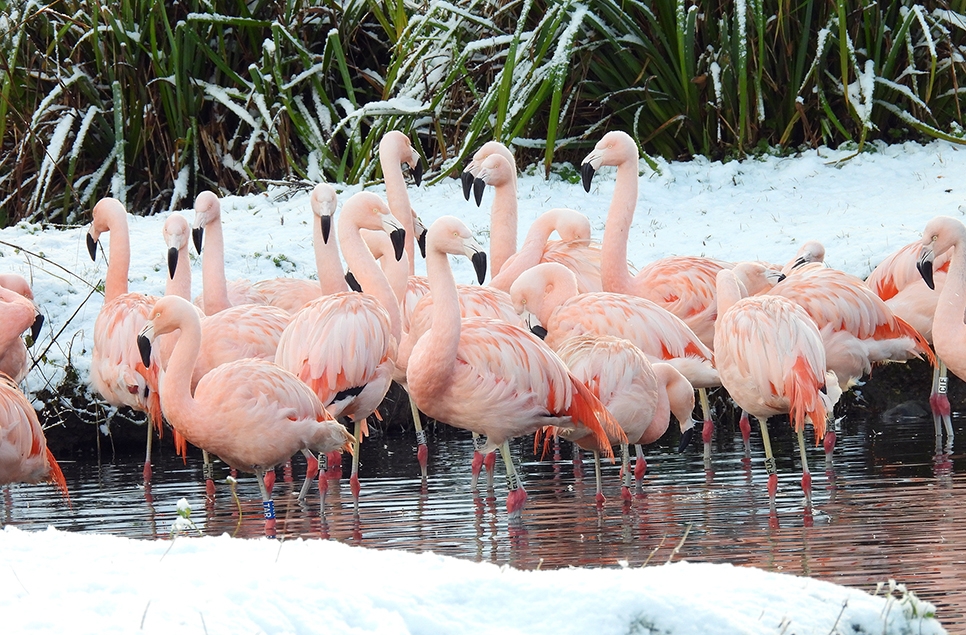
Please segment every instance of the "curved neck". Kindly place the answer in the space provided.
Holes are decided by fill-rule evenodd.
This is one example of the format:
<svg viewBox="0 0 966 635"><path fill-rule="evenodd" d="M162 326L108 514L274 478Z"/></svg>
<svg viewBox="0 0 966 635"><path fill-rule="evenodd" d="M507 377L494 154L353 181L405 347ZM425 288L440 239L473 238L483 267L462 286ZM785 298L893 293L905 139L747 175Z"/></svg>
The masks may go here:
<svg viewBox="0 0 966 635"><path fill-rule="evenodd" d="M190 261L187 242L183 247L178 250L178 263L173 279L169 276L165 286L165 295L177 295L191 302L191 278Z"/></svg>
<svg viewBox="0 0 966 635"><path fill-rule="evenodd" d="M400 162L388 154L380 154L380 161L384 177L386 190L386 200L392 214L402 226L406 233L405 252L408 259L409 275L414 275L415 237L413 218L413 212L408 195L407 189Z"/></svg>
<svg viewBox="0 0 966 635"><path fill-rule="evenodd" d="M490 248L491 271L494 276L500 273L504 264L516 251L518 216L516 183L511 178L504 183L495 187L495 194L491 209Z"/></svg>
<svg viewBox="0 0 966 635"><path fill-rule="evenodd" d="M433 302L432 333L433 345L429 347L432 363L425 365L440 384L452 377L459 345L462 318L455 279L446 253L428 250L426 259L427 275Z"/></svg>
<svg viewBox="0 0 966 635"><path fill-rule="evenodd" d="M312 217L313 229L313 244L318 278L323 296L350 290L343 274L343 266L340 258L336 232L330 231L328 243L323 238L320 218L313 213Z"/></svg>
<svg viewBox="0 0 966 635"><path fill-rule="evenodd" d="M602 242L601 281L603 290L609 292L632 293L633 279L629 271L627 261L627 244L630 227L633 219L638 193L638 166L636 161L624 161L618 165L614 191L608 213Z"/></svg>
<svg viewBox="0 0 966 635"><path fill-rule="evenodd" d="M724 314L736 303L745 296L742 291L741 286L733 271L727 269L723 269L717 274L716 281L716 302L718 315L720 316Z"/></svg>
<svg viewBox="0 0 966 635"><path fill-rule="evenodd" d="M548 240L555 228L553 219L549 218L544 213L531 226L522 247L510 258L504 262L498 274L494 275L490 281L489 286L506 291L508 291L513 281L517 279L522 273L538 264L541 260Z"/></svg>
<svg viewBox="0 0 966 635"><path fill-rule="evenodd" d="M197 419L198 403L192 396L190 383L201 342L200 322L185 320L182 324L159 389L165 418L185 436L193 438L192 431L194 423Z"/></svg>
<svg viewBox="0 0 966 635"><path fill-rule="evenodd" d="M220 215L214 221L208 224L205 228L202 262L202 290L206 315L211 315L231 307L228 296L224 262L224 243L222 225Z"/></svg>
<svg viewBox="0 0 966 635"><path fill-rule="evenodd" d="M338 225L338 234L343 254L347 264L366 293L373 295L379 301L389 314L392 335L396 338L397 342L401 339L401 317L399 305L395 295L386 277L366 245L362 237L358 226L354 226L350 223L343 222Z"/></svg>
<svg viewBox="0 0 966 635"><path fill-rule="evenodd" d="M954 334L947 335L945 339L952 339L961 340L966 337L966 324L964 324L964 313L966 313L966 254L964 250L966 246L966 236L962 236L952 247L949 262L949 266L944 285L940 294L934 318L934 325L942 324L944 329L948 328L953 330Z"/></svg>
<svg viewBox="0 0 966 635"><path fill-rule="evenodd" d="M553 281L553 289L543 295L538 306L534 307L534 314L543 326L547 327L555 310L565 302L578 295L578 291L576 281L573 277L567 278L563 276L558 276Z"/></svg>
<svg viewBox="0 0 966 635"><path fill-rule="evenodd" d="M111 237L109 249L109 259L105 284L105 303L110 301L128 292L128 275L131 254L130 249L130 239L126 213L122 211L114 220L109 227L109 233Z"/></svg>

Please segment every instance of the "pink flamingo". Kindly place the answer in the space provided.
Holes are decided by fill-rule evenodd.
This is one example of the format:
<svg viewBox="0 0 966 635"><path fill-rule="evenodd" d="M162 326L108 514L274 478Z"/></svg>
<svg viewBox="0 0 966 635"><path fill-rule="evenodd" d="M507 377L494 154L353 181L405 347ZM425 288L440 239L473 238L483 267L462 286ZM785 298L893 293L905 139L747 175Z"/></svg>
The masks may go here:
<svg viewBox="0 0 966 635"><path fill-rule="evenodd" d="M933 322L940 294L944 286L949 267L950 250L936 256L933 265L933 281L935 290L927 286L918 270L917 265L922 247L921 241L916 241L901 248L884 259L872 272L866 280L866 284L882 299L894 314L907 322L929 342L933 342ZM947 366L937 354L929 400L933 416L936 438L936 453L942 452L942 431L945 427L947 439L946 447L951 451L954 434L951 419L951 410L947 394Z"/></svg>
<svg viewBox="0 0 966 635"><path fill-rule="evenodd" d="M637 444L639 469L634 472L639 486L645 467L641 445L654 442L667 430L672 411L678 419L682 434L693 429L694 390L685 377L668 364L652 364L640 350L628 340L612 336L578 335L566 339L556 351L570 370L608 410L626 436L626 443L610 437L610 443L620 443L622 455L622 499L629 502L631 475L628 443ZM594 442L587 449L593 449L598 503L602 504L605 500L602 493L599 455ZM570 431L564 430L559 435L584 447L590 439L588 430Z"/></svg>
<svg viewBox="0 0 966 635"><path fill-rule="evenodd" d="M25 331L30 330L31 342L36 341L43 324L43 318L32 301L21 294L4 286L0 286L0 323L4 327L0 331L0 372L9 377L17 384L25 378L30 368L30 360L26 346L21 336Z"/></svg>
<svg viewBox="0 0 966 635"><path fill-rule="evenodd" d="M666 261L655 263L632 276L627 265L627 241L635 210L638 193L639 150L633 139L623 131L613 131L604 135L594 148L582 161L581 172L583 188L589 192L594 173L602 166L616 166L617 173L614 191L608 212L602 244L601 279L604 291L631 295L672 304L665 307L686 321L704 342L713 332L713 321L717 313L714 302L714 286L709 278L692 272L716 272L729 264L702 258L700 268L696 259L684 259L670 288L660 286L660 294L655 295L651 288L660 282L652 278L669 276L665 269L672 263ZM702 435L705 445L705 462L710 462L710 442L714 431L705 385L688 377L698 390L704 417Z"/></svg>
<svg viewBox="0 0 966 635"><path fill-rule="evenodd" d="M475 196L478 207L482 199L482 195L486 183L477 182L476 177L484 160L495 154L502 156L513 168L512 172L513 188L515 192L517 179L515 158L512 152L503 144L497 141L488 141L473 155L472 159L461 175L464 198L469 202L471 189ZM513 237L515 241L516 231L514 227ZM491 270L495 273L497 272L491 265Z"/></svg>
<svg viewBox="0 0 966 635"><path fill-rule="evenodd" d="M263 293L255 289L250 281L245 279L233 280L230 284L226 280L224 261L224 242L220 200L216 194L210 191L203 191L196 198L194 206L195 213L192 234L195 248L202 258L203 293L193 301L207 315L213 315L231 306L242 304L268 304L268 297Z"/></svg>
<svg viewBox="0 0 966 635"><path fill-rule="evenodd" d="M406 183L402 171L402 164L408 166L417 186L421 183L422 167L419 156L414 150L409 138L401 131L391 130L383 136L379 144L379 158L385 183L387 204L406 235L405 251L408 262L410 276L414 275L415 251L415 241L419 237L415 229L415 221L416 215L409 200Z"/></svg>
<svg viewBox="0 0 966 635"><path fill-rule="evenodd" d="M599 448L611 456L608 433L617 425L601 404L544 343L527 331L500 321L486 318L461 318L455 281L448 259L448 254L465 255L472 260L481 281L485 276L486 256L464 224L454 217L444 216L435 221L428 231L426 263L432 294L435 300L432 328L416 344L410 359L407 377L411 396L421 411L436 419L487 436L485 453L500 447L506 465L508 485L507 510L511 518L519 518L526 497L509 455L508 439L550 426L592 429ZM623 434L616 430L615 435L619 440Z"/></svg>
<svg viewBox="0 0 966 635"><path fill-rule="evenodd" d="M803 468L802 487L809 502L811 493L811 477L808 468L803 433L806 416L813 422L816 441L825 435L826 415L834 403L822 390L826 383L825 349L817 327L802 307L783 297L768 295L746 297L733 272L726 269L717 274L717 297L719 313L715 328L715 357L722 384L737 404L759 420L765 449L769 496L773 505L777 487L777 475L767 428L767 418L787 412L797 436Z"/></svg>
<svg viewBox="0 0 966 635"><path fill-rule="evenodd" d="M323 296L309 303L295 315L281 337L276 355L277 363L297 376L310 387L333 416L355 424L355 447L350 485L357 506L360 487L358 477L358 449L362 436L369 434L365 419L375 411L387 393L391 381L398 339L401 334L399 308L391 288L360 234L360 229L383 230L394 235L397 258L402 256L402 229L392 216L386 204L372 192L358 192L345 202L337 229L344 258L367 293L345 291ZM320 280L326 276L342 278L340 268L332 271L319 270Z"/></svg>
<svg viewBox="0 0 966 635"><path fill-rule="evenodd" d="M786 276L806 265L813 264L824 266L825 250L824 246L818 241L811 240L804 243L796 253L796 257L789 261L781 268L781 272Z"/></svg>
<svg viewBox="0 0 966 635"><path fill-rule="evenodd" d="M30 327L31 345L36 342L41 332L44 322L44 316L37 307L34 299L34 295L29 283L22 275L14 273L1 273L0 278L0 288L10 290L28 300L34 305L35 318ZM13 378L18 384L26 376L30 366L26 347L21 348L17 343L11 343L8 347L17 348L16 352L9 350L0 354L0 371ZM23 359L19 364L16 359Z"/></svg>
<svg viewBox="0 0 966 635"><path fill-rule="evenodd" d="M966 351L962 345L966 332L962 317L966 309L966 257L966 227L959 221L951 217L937 216L927 223L920 245L921 254L917 263L924 282L932 289L938 288L934 274L941 265L941 259L948 254L948 269L945 282L941 289L933 320L933 342L937 355L954 374L962 379L966 376ZM947 424L947 443L951 448L953 437L951 425Z"/></svg>
<svg viewBox="0 0 966 635"><path fill-rule="evenodd" d="M161 388L161 402L165 418L190 442L214 454L234 469L256 473L261 491L267 530L274 530L274 505L265 482L265 472L300 451L327 452L350 447L351 437L343 426L337 423L325 409L314 393L295 376L272 363L258 359L241 359L218 366L200 379L193 396L189 385L201 342L201 326L198 314L189 302L178 296L167 296L157 301L137 339L145 367L151 364L151 344L157 336L180 330Z"/></svg>
<svg viewBox="0 0 966 635"><path fill-rule="evenodd" d="M66 482L60 467L47 446L45 437L35 409L10 377L0 374L0 437L0 485L21 482L26 483L49 482L57 486L70 505Z"/></svg>
<svg viewBox="0 0 966 635"><path fill-rule="evenodd" d="M148 422L145 466L143 472L145 484L151 480L151 451L153 428L161 435L162 430L161 409L157 393L157 363L150 368L143 364L136 344L136 337L147 321L156 297L138 293L129 293L127 276L130 260L129 234L126 209L116 198L103 198L92 209L92 220L87 237L88 250L92 260L96 260L97 240L102 233L111 232L110 257L105 284L105 300L94 324L93 347L89 380L91 385L107 402L116 407L127 406L147 414Z"/></svg>
<svg viewBox="0 0 966 635"><path fill-rule="evenodd" d="M627 339L636 345L651 362L667 362L684 375L693 386L719 385L718 375L712 364L712 354L682 320L650 300L624 294L603 292L599 293L577 294L575 278L569 270L557 263L542 263L521 274L511 288L511 296L516 310L539 323L539 331L551 349L557 350L568 337L584 334L608 335ZM690 442L691 435L686 433L682 438L681 450Z"/></svg>

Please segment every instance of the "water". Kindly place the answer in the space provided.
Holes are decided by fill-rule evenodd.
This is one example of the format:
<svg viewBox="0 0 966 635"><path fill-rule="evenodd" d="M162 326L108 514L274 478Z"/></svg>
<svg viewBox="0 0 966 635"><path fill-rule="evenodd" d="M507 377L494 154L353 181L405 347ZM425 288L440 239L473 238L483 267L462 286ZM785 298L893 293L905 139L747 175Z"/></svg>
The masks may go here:
<svg viewBox="0 0 966 635"><path fill-rule="evenodd" d="M821 448L809 450L813 476L813 505L810 515L804 508L796 446L787 424L772 423L772 437L781 481L775 511L769 509L759 436L753 433L753 462L743 462L740 438L729 425L717 426L712 472L705 471L698 441L687 454L675 454L676 439L668 437L650 448L644 490L628 507L619 500L618 465L604 464L606 504L596 506L592 465L586 456L582 476L577 475L566 443L559 458L540 461L532 453L532 440L519 439L513 447L530 496L520 525L507 523L501 467L494 491L474 497L470 489L468 434L442 426L430 431L430 480L421 484L410 437L369 439L362 447L362 497L356 514L346 479L330 487L322 517L317 488L301 506L296 500L305 462L295 461L295 482L286 482L281 469L275 491L278 538L325 538L368 547L425 551L528 569L574 566L638 566L681 560L730 563L814 577L874 592L878 583L894 579L937 606L939 618L951 633L966 627L966 504L966 453L935 456L931 421L890 422L854 420L843 421L833 471L826 472ZM168 538L181 496L191 502L193 519L203 533L256 537L264 534L259 491L251 475L241 475L238 485L241 513L221 479L215 499L207 504L199 456L190 455L186 465L172 455L167 439L156 457L153 487L148 493L140 485L141 463L139 457L119 457L109 464L63 463L74 509L68 511L50 486L17 486L5 492L0 507L0 522L28 529L59 528L149 539ZM961 446L966 440L961 418L953 416ZM223 480L228 470L219 464L216 476Z"/></svg>

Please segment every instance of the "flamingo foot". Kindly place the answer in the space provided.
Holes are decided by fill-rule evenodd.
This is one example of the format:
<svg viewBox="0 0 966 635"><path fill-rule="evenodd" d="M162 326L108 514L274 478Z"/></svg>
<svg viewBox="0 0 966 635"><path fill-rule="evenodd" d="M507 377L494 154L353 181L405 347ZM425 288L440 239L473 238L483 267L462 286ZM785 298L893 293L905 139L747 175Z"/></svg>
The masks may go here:
<svg viewBox="0 0 966 635"><path fill-rule="evenodd" d="M276 479L276 475L274 469L271 469L266 471L264 479L264 484L267 492L269 496L271 496L275 483Z"/></svg>
<svg viewBox="0 0 966 635"><path fill-rule="evenodd" d="M621 499L626 503L630 503L632 499L632 496L630 488L626 486L622 486L621 491Z"/></svg>
<svg viewBox="0 0 966 635"><path fill-rule="evenodd" d="M598 491L595 498L598 507L602 507L606 501L606 498L601 491Z"/></svg>
<svg viewBox="0 0 966 635"><path fill-rule="evenodd" d="M776 497L777 491L778 481L777 474L771 473L768 477L767 490L768 488L769 497L772 503L774 503Z"/></svg>
<svg viewBox="0 0 966 635"><path fill-rule="evenodd" d="M210 499L214 499L216 491L214 480L209 478L210 479L206 479L206 497Z"/></svg>
<svg viewBox="0 0 966 635"><path fill-rule="evenodd" d="M319 472L319 463L317 459L313 456L309 456L307 459L307 463L306 480L310 481L314 479L318 476Z"/></svg>
<svg viewBox="0 0 966 635"><path fill-rule="evenodd" d="M483 466L484 458L483 454L477 451L474 451L471 467L471 490L477 490L479 474Z"/></svg>
<svg viewBox="0 0 966 635"><path fill-rule="evenodd" d="M494 487L494 478L495 468L496 452L492 452L484 456L484 462L483 460L484 467L487 471L487 486L488 490L492 490Z"/></svg>
<svg viewBox="0 0 966 635"><path fill-rule="evenodd" d="M809 506L811 505L811 492L812 488L811 481L812 481L810 472L805 471L807 472L803 472L802 480L801 482L803 491L806 497L806 505Z"/></svg>
<svg viewBox="0 0 966 635"><path fill-rule="evenodd" d="M749 419L746 413L743 413L739 422L739 427L743 441L745 456L749 459L751 455L750 436L751 428Z"/></svg>
<svg viewBox="0 0 966 635"><path fill-rule="evenodd" d="M642 457L638 457L635 463L634 474L635 482L636 480L639 485L646 473L647 469L647 464L646 460Z"/></svg>
<svg viewBox="0 0 966 635"><path fill-rule="evenodd" d="M361 487L357 473L350 476L350 491L357 506L358 504L359 496L361 489Z"/></svg>
<svg viewBox="0 0 966 635"><path fill-rule="evenodd" d="M277 533L276 528L277 526L275 517L271 519L265 519L265 535L267 538L274 539L277 537Z"/></svg>
<svg viewBox="0 0 966 635"><path fill-rule="evenodd" d="M322 510L324 514L325 501L329 487L329 483L327 478L319 478L317 482L320 496Z"/></svg>
<svg viewBox="0 0 966 635"><path fill-rule="evenodd" d="M143 468L143 480L145 484L150 484L152 477L152 466L150 461L146 461Z"/></svg>
<svg viewBox="0 0 966 635"><path fill-rule="evenodd" d="M428 446L424 443L418 445L417 454L417 458L420 468L423 480L427 478L428 449Z"/></svg>
<svg viewBox="0 0 966 635"><path fill-rule="evenodd" d="M711 445L710 444L713 437L714 427L713 422L709 419L706 419L702 427L702 439L706 447Z"/></svg>
<svg viewBox="0 0 966 635"><path fill-rule="evenodd" d="M831 467L833 459L833 453L837 438L835 432L831 430L828 430L824 439L823 444L826 456L826 462L828 467Z"/></svg>
<svg viewBox="0 0 966 635"><path fill-rule="evenodd" d="M524 488L522 486L510 491L507 496L507 509L508 517L512 520L516 520L521 518L523 508L527 498L527 494Z"/></svg>

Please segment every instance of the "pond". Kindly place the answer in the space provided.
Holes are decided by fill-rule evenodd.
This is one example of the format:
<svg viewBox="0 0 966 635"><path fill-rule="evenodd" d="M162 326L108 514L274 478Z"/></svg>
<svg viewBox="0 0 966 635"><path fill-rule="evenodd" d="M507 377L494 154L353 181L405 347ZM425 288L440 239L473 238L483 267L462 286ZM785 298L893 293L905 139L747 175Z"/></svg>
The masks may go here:
<svg viewBox="0 0 966 635"><path fill-rule="evenodd" d="M744 461L741 439L732 423L717 426L712 469L705 470L698 438L688 451L678 455L673 433L648 449L648 471L642 492L626 506L619 498L618 464L604 463L606 504L596 505L592 464L586 454L582 469L575 469L569 444L563 443L558 456L534 457L531 439L518 439L511 445L530 495L520 524L507 522L502 469L498 467L495 490L470 491L470 435L443 425L430 426L430 480L421 482L411 437L395 433L369 438L361 453L362 490L358 512L354 508L346 477L330 486L322 515L318 490L314 487L303 505L296 500L305 460L295 460L294 483L286 480L280 467L275 492L278 538L326 538L371 548L425 551L528 569L576 566L633 567L679 560L731 563L818 578L875 592L876 585L894 579L937 606L939 619L952 633L966 628L966 504L966 453L935 454L931 421L918 418L883 420L850 416L841 422L833 470L826 471L822 448L809 449L813 476L813 508L805 512L795 440L787 424L776 420L771 427L780 480L776 509L770 511L759 433L752 433L753 461ZM177 500L187 498L201 533L256 537L265 534L258 489L253 476L242 474L237 483L240 506L231 498L223 464L216 465L217 491L214 500L206 501L200 454L190 453L186 463L174 456L167 437L156 453L153 484L148 492L141 485L141 456L116 456L112 460L62 463L74 508L68 509L50 486L16 486L3 493L0 522L32 530L53 527L146 539L168 538L176 513ZM961 445L966 442L963 418L954 412L954 425Z"/></svg>

